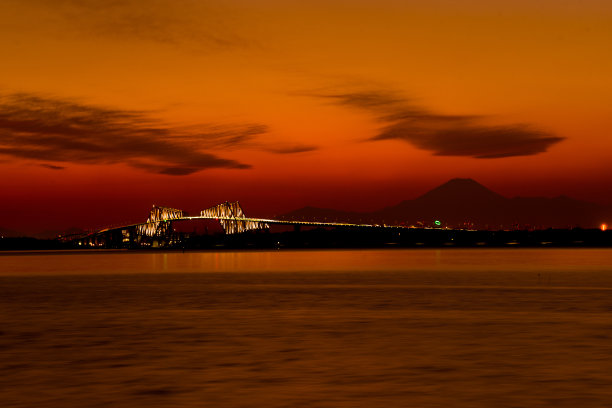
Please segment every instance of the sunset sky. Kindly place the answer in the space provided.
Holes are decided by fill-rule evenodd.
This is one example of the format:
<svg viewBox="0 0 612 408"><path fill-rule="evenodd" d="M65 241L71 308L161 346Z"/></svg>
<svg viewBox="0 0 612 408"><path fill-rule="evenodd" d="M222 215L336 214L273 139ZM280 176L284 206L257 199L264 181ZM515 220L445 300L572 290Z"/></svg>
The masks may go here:
<svg viewBox="0 0 612 408"><path fill-rule="evenodd" d="M427 1L393 0L311 1L273 0L126 0L3 0L0 4L0 194L1 227L27 232L72 227L93 227L145 219L152 203L195 212L223 201L240 200L248 215L271 216L307 205L361 211L377 209L415 197L454 177L470 177L504 196L566 196L612 205L612 2L608 0L433 0Z"/></svg>

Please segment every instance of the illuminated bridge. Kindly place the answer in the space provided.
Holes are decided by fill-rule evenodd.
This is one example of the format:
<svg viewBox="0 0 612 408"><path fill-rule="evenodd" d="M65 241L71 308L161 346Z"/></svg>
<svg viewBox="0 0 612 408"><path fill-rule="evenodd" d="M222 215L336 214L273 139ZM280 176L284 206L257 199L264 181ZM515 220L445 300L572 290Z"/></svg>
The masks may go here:
<svg viewBox="0 0 612 408"><path fill-rule="evenodd" d="M200 220L214 220L219 222L226 235L239 234L249 231L256 231L269 230L270 225L282 225L293 226L297 231L301 226L322 227L375 228L411 228L405 226L309 221L279 220L247 217L238 202L226 202L201 211L198 216L190 216L182 210L173 208L153 206L149 216L146 222L102 229L91 233L60 237L65 241L74 241L80 245L97 247L104 246L165 246L178 244L181 238L175 232L173 223L181 221Z"/></svg>

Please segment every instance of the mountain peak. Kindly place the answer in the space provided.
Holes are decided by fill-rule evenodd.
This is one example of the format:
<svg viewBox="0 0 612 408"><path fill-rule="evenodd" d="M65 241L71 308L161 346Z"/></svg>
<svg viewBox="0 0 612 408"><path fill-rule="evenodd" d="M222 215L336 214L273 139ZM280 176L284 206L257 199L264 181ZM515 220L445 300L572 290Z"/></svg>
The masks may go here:
<svg viewBox="0 0 612 408"><path fill-rule="evenodd" d="M484 188L481 184L470 178L454 178L439 186L439 187L451 185L472 186L476 186Z"/></svg>
<svg viewBox="0 0 612 408"><path fill-rule="evenodd" d="M467 200L472 201L482 201L503 200L504 197L490 190L484 186L470 178L454 178L419 197L418 200L426 201L433 200L442 200L463 201Z"/></svg>

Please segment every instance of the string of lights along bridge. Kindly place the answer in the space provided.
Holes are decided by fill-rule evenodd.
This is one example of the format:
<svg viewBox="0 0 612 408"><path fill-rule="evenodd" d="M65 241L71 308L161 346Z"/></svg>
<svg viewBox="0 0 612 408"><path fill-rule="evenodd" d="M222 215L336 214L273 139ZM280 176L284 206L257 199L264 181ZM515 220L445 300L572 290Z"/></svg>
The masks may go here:
<svg viewBox="0 0 612 408"><path fill-rule="evenodd" d="M173 208L155 206L154 205L146 222L103 229L95 232L73 236L67 236L63 239L75 241L80 245L91 246L107 246L112 242L126 245L147 246L156 246L162 243L166 245L175 244L177 239L174 235L173 222L199 220L214 220L219 222L225 234L230 235L259 230L269 230L270 225L284 225L293 226L297 229L301 226L324 227L370 228L392 228L396 229L413 228L401 225L360 224L339 222L280 220L247 217L237 200L236 202L227 202L202 210L198 216L190 216L182 210ZM435 227L441 227L440 221L434 221Z"/></svg>

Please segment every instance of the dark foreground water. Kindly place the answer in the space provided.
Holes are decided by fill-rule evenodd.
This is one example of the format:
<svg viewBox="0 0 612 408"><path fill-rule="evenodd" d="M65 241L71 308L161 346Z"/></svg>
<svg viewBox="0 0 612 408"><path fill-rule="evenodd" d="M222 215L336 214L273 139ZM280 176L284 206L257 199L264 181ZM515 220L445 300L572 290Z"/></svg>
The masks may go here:
<svg viewBox="0 0 612 408"><path fill-rule="evenodd" d="M184 253L60 253L0 254L0 407L490 407L612 407L612 249L467 250L404 250Z"/></svg>

